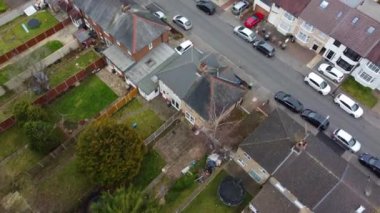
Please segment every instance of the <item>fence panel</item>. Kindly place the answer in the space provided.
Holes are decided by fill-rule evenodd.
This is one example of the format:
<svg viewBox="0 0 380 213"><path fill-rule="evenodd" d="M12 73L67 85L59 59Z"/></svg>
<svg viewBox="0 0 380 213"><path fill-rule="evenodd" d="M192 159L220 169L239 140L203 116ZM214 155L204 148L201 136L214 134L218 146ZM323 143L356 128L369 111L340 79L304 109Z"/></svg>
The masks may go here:
<svg viewBox="0 0 380 213"><path fill-rule="evenodd" d="M16 120L13 116L0 123L0 133L1 133L12 127L14 124L15 126Z"/></svg>

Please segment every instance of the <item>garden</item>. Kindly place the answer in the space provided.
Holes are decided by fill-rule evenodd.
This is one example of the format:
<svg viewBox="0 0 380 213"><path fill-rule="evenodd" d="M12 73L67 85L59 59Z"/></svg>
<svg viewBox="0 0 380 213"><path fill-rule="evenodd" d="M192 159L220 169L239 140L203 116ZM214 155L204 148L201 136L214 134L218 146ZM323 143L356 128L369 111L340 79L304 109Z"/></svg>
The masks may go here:
<svg viewBox="0 0 380 213"><path fill-rule="evenodd" d="M374 107L377 103L378 101L376 97L373 93L373 90L367 87L362 86L362 85L355 80L352 76L349 76L342 84L341 86L342 90L362 104L369 108L370 108Z"/></svg>
<svg viewBox="0 0 380 213"><path fill-rule="evenodd" d="M19 17L4 25L0 27L0 54L2 55L24 43L42 33L59 23L58 21L49 11L40 11L29 17L25 15ZM28 23L30 19L34 19L39 20L40 24L37 28L27 27ZM27 32L24 28L23 24L28 30Z"/></svg>
<svg viewBox="0 0 380 213"><path fill-rule="evenodd" d="M5 2L5 0L0 0L0 14L6 11L8 8Z"/></svg>

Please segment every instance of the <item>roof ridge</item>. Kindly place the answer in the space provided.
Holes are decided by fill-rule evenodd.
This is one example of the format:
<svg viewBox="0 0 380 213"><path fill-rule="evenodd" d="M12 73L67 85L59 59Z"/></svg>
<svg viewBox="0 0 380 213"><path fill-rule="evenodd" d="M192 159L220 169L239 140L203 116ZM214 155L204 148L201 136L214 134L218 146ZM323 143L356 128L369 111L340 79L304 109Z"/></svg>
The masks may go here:
<svg viewBox="0 0 380 213"><path fill-rule="evenodd" d="M136 41L137 40L136 37L137 27L136 18L134 14L130 14L132 15L133 28L132 35L132 52L134 53L136 49L136 44L137 46Z"/></svg>
<svg viewBox="0 0 380 213"><path fill-rule="evenodd" d="M153 25L157 25L162 27L166 29L170 29L171 28L166 25L159 23L153 21L146 18L142 17L135 13L133 14L135 15L140 19L141 19L146 22Z"/></svg>

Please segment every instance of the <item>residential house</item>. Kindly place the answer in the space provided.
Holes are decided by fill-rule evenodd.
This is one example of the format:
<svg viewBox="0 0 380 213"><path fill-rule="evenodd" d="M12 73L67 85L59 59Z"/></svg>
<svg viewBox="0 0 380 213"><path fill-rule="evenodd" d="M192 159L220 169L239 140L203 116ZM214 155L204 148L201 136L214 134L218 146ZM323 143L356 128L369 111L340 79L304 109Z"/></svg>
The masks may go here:
<svg viewBox="0 0 380 213"><path fill-rule="evenodd" d="M231 69L220 65L217 54L204 54L200 52L195 48L191 48L171 63L158 74L159 84L160 91L162 95L175 109L180 110L185 114L185 118L193 125L200 127L206 127L212 122L225 116L242 100L245 90L240 87L240 79L233 74Z"/></svg>

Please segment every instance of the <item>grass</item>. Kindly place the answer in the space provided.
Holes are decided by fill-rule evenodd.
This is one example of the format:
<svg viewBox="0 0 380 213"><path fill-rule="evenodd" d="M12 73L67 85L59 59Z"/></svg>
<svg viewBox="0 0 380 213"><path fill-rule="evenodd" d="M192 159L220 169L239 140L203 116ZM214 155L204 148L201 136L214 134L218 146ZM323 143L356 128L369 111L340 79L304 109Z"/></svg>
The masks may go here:
<svg viewBox="0 0 380 213"><path fill-rule="evenodd" d="M4 0L0 0L0 13L1 13L5 12L8 8Z"/></svg>
<svg viewBox="0 0 380 213"><path fill-rule="evenodd" d="M125 122L131 127L135 122L138 126L134 129L141 139L145 139L148 137L164 123L157 115L154 111L146 107L140 103L138 99L134 99L127 104L114 115L113 117L120 121Z"/></svg>
<svg viewBox="0 0 380 213"><path fill-rule="evenodd" d="M1 100L2 104L0 112L0 121L3 121L13 115L13 112L12 112L14 104L20 101L27 101L31 102L36 97L33 92L28 91L24 91L26 92L23 92L15 94L12 92L7 93L6 95L2 96L3 99Z"/></svg>
<svg viewBox="0 0 380 213"><path fill-rule="evenodd" d="M74 58L64 59L59 63L47 69L49 80L51 87L53 87L58 85L71 76L85 68L95 61L101 57L95 52L96 51L91 50L83 52L79 55L75 56Z"/></svg>
<svg viewBox="0 0 380 213"><path fill-rule="evenodd" d="M92 118L99 112L115 100L117 99L117 95L102 81L98 77L94 75L85 80L77 87L70 90L61 97L54 101L47 109L51 114L54 120L58 121L61 117L62 114L66 119L73 121L79 121L88 118Z"/></svg>
<svg viewBox="0 0 380 213"><path fill-rule="evenodd" d="M58 23L58 21L52 14L47 11L40 11L33 15L29 16L23 15L15 19L9 23L0 27L0 54L4 54L9 51L15 48L31 39L44 32ZM33 18L38 20L42 23L38 28L34 29L29 29L29 33L26 32L22 26L22 23L26 25L29 20Z"/></svg>
<svg viewBox="0 0 380 213"><path fill-rule="evenodd" d="M28 143L28 138L24 133L21 127L17 126L17 125L0 134L0 161L11 154L18 150L20 148Z"/></svg>
<svg viewBox="0 0 380 213"><path fill-rule="evenodd" d="M145 156L140 169L139 174L133 179L132 184L136 187L143 189L147 187L151 181L155 179L161 172L161 169L165 166L165 162L163 158L156 151L152 150L150 150Z"/></svg>
<svg viewBox="0 0 380 213"><path fill-rule="evenodd" d="M203 212L208 212L229 213L233 213L231 212L237 213L241 212L248 203L252 198L247 192L243 203L238 206L234 207L230 207L221 202L217 194L217 190L219 185L223 178L227 176L226 172L222 171L207 186L189 205L183 212L186 213L197 213L201 208Z"/></svg>
<svg viewBox="0 0 380 213"><path fill-rule="evenodd" d="M377 101L378 102L377 98L373 95L373 91L370 88L362 86L361 84L356 81L355 80L352 76L350 76L342 83L341 87L346 93L354 98L359 102L364 105L370 108L371 108L376 105Z"/></svg>
<svg viewBox="0 0 380 213"><path fill-rule="evenodd" d="M17 63L7 65L1 69L0 70L0 86L10 80L13 76L15 76L24 71L33 64L34 64L38 62L62 47L64 45L59 41L57 40L53 40L48 42L35 50L28 55L19 60Z"/></svg>

